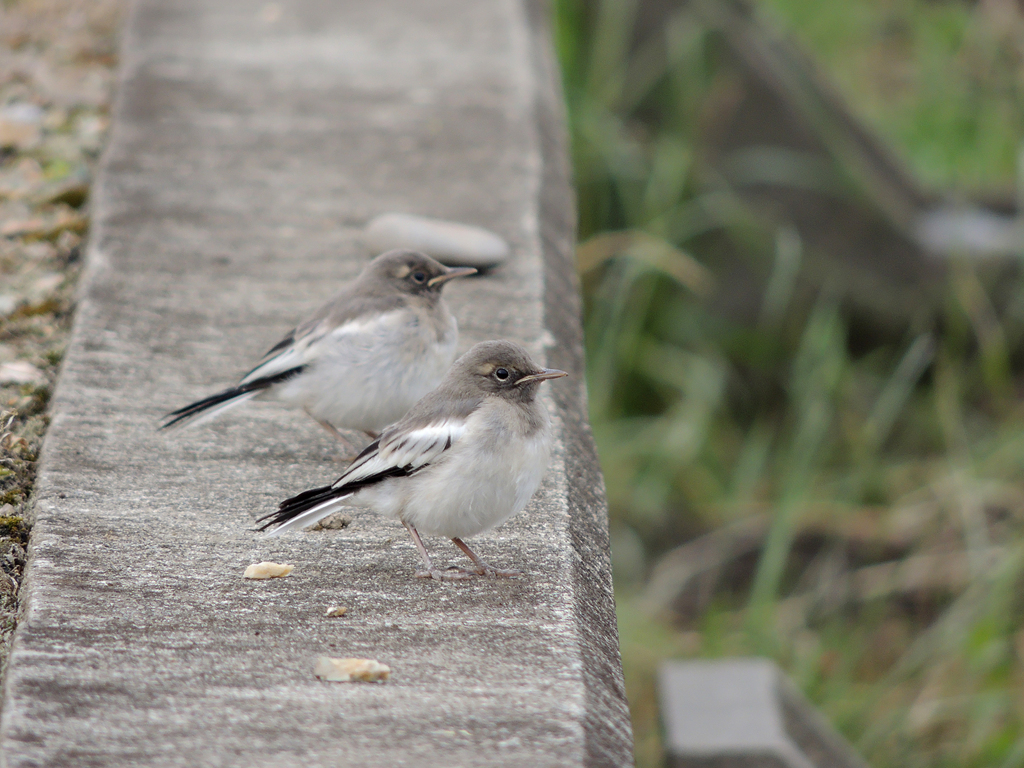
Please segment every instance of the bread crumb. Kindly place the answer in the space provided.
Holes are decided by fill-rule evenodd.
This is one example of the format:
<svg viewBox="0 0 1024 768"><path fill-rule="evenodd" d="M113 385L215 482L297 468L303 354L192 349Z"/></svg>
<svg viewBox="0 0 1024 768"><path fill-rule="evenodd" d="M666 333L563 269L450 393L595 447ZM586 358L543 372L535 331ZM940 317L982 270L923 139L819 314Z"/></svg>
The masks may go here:
<svg viewBox="0 0 1024 768"><path fill-rule="evenodd" d="M248 579L265 579L283 577L288 576L295 567L289 564L281 564L270 562L261 562L261 563L249 565L245 570L243 576Z"/></svg>
<svg viewBox="0 0 1024 768"><path fill-rule="evenodd" d="M328 608L326 612L326 616L331 617L339 617L343 616L347 613L348 607L338 606L335 605Z"/></svg>
<svg viewBox="0 0 1024 768"><path fill-rule="evenodd" d="M325 681L340 682L358 681L363 682L383 682L388 680L390 676L390 671L389 667L375 660L350 658L337 659L322 656L318 658L314 672L317 677Z"/></svg>
<svg viewBox="0 0 1024 768"><path fill-rule="evenodd" d="M352 523L353 518L346 514L340 512L336 512L319 521L315 524L304 529L308 531L335 530L340 530L345 528Z"/></svg>

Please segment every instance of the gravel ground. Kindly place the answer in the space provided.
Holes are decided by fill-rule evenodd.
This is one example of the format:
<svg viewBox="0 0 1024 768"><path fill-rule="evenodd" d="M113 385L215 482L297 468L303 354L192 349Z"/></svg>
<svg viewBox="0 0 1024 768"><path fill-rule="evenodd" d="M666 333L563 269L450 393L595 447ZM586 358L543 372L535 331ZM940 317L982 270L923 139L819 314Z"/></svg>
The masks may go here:
<svg viewBox="0 0 1024 768"><path fill-rule="evenodd" d="M126 0L3 0L0 4L0 681L15 623L29 528L25 518L30 501L36 461L48 423L47 406L70 330L83 239L87 236L89 221L88 196L90 183L107 131L109 110L115 81L117 36Z"/></svg>

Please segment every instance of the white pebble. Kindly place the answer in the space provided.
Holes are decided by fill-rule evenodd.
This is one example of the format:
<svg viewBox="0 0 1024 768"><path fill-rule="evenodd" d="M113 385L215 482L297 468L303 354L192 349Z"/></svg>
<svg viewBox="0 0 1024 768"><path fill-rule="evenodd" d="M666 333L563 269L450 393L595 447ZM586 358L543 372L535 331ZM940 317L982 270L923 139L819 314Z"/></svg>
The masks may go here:
<svg viewBox="0 0 1024 768"><path fill-rule="evenodd" d="M17 360L0 364L0 384L34 384L44 382L45 376L41 370L27 361L21 360Z"/></svg>
<svg viewBox="0 0 1024 768"><path fill-rule="evenodd" d="M401 213L386 213L376 217L367 224L364 233L365 243L374 254L394 249L405 249L421 251L450 266L470 266L482 269L492 267L501 263L509 256L510 250L508 243L494 232L478 227L455 222Z"/></svg>
<svg viewBox="0 0 1024 768"><path fill-rule="evenodd" d="M42 119L43 112L38 106L28 103L17 103L0 108L0 147L12 147L20 149L29 149L34 147L40 142L40 135L39 124Z"/></svg>
<svg viewBox="0 0 1024 768"><path fill-rule="evenodd" d="M36 104L24 102L18 102L6 106L0 109L0 119L3 119L24 124L38 125L42 120L44 116L44 111Z"/></svg>
<svg viewBox="0 0 1024 768"><path fill-rule="evenodd" d="M20 302L19 298L12 294L0 294L0 317L4 317L13 313L17 308Z"/></svg>

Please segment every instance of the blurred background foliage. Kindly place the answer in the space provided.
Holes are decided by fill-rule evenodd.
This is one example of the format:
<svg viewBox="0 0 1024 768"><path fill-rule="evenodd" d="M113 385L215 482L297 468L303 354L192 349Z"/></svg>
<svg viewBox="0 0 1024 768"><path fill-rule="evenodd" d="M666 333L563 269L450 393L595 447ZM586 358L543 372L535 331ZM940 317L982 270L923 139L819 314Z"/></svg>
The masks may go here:
<svg viewBox="0 0 1024 768"><path fill-rule="evenodd" d="M996 0L923 2L919 0L864 0L855 4L806 0L765 0L756 8L772 26L788 30L820 61L862 117L903 152L917 174L926 184L987 193L1012 190L1015 181L1018 141L1024 133L1024 112L1020 108L1024 94L1024 17L1016 0Z"/></svg>
<svg viewBox="0 0 1024 768"><path fill-rule="evenodd" d="M669 657L772 656L874 766L1024 766L1024 405L1024 288L1013 252L980 261L966 249L928 250L916 227L924 214L952 204L982 206L1014 233L1024 119L1024 10L1013 0L866 0L850 3L803 0L555 0L556 33L570 118L579 209L579 266L583 282L591 416L608 489L622 649L640 767L662 763L654 683L658 661Z"/></svg>

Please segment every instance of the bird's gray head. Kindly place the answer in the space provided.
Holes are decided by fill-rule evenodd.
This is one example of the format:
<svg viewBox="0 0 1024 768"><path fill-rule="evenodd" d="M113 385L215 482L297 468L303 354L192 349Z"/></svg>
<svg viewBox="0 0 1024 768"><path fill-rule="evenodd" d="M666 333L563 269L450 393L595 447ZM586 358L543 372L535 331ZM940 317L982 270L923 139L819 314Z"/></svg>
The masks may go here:
<svg viewBox="0 0 1024 768"><path fill-rule="evenodd" d="M369 263L361 276L361 280L374 282L383 290L395 291L428 297L439 297L443 286L450 280L476 273L476 268L449 268L423 253L404 250L392 250L378 256Z"/></svg>
<svg viewBox="0 0 1024 768"><path fill-rule="evenodd" d="M534 363L524 348L512 342L500 340L482 342L475 345L454 364L453 373L465 387L487 395L493 394L512 400L530 403L535 397L539 384L545 380L567 376L565 371L543 368Z"/></svg>

